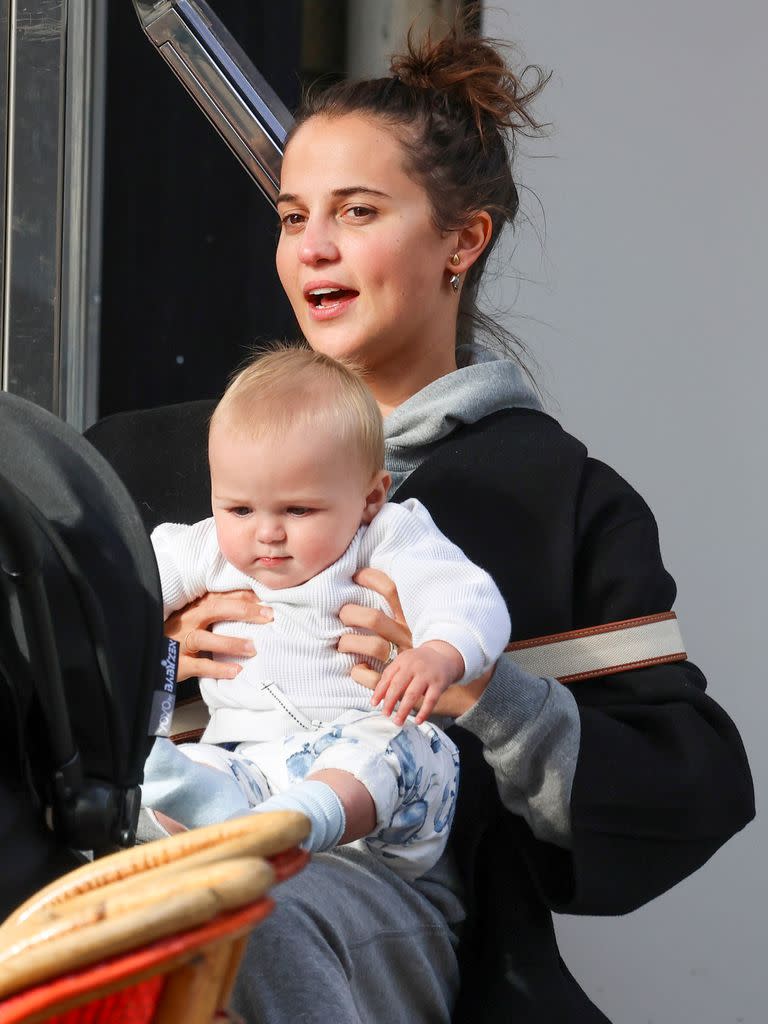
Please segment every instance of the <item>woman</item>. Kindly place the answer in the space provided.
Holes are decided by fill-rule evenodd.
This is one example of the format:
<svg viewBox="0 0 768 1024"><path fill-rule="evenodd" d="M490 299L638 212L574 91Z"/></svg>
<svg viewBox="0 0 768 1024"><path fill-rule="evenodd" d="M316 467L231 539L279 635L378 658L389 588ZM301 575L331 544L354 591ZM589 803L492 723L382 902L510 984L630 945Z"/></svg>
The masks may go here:
<svg viewBox="0 0 768 1024"><path fill-rule="evenodd" d="M611 469L589 458L583 446L546 415L518 362L456 345L471 335L475 294L488 254L518 206L506 142L536 126L528 108L543 79L527 91L490 44L455 32L435 46L428 42L394 61L390 78L334 86L302 108L284 154L277 270L310 346L360 363L387 420L387 453L397 501L414 495L424 502L443 531L494 576L508 603L516 640L668 611L675 597L674 584L661 564L655 520L642 499ZM351 848L320 857L282 892L277 913L254 935L238 987L237 1004L249 1021L442 1021L450 1018L459 987L458 957L464 978L456 1016L515 1021L604 1021L559 960L549 913L621 914L656 896L700 865L754 814L751 782L741 741L726 714L705 695L701 672L687 662L622 673L567 687L526 674L504 655L491 675L448 697L440 710L457 717L463 776L452 853L430 876L409 887ZM202 665L189 652L243 654L237 642L206 632L212 622L238 616L257 620L265 613L244 596L210 595L178 616L168 630L183 643L182 675L195 675ZM394 619L347 607L342 620L372 633L343 637L344 649L371 659L410 639L390 590ZM360 581L385 593L388 582L369 573ZM375 686L376 674L360 664L357 680ZM230 677L237 669L223 661L216 671Z"/></svg>

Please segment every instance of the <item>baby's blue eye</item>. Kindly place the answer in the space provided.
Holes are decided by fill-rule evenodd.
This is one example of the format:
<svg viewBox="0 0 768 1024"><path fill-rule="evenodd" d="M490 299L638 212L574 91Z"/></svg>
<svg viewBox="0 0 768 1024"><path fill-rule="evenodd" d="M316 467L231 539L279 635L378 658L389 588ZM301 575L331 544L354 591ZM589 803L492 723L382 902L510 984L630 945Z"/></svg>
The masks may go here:
<svg viewBox="0 0 768 1024"><path fill-rule="evenodd" d="M231 509L230 511L234 516L239 517L244 517L250 514L251 510L249 507L244 506L240 506Z"/></svg>
<svg viewBox="0 0 768 1024"><path fill-rule="evenodd" d="M310 513L311 509L304 507L291 507L287 509L287 513L295 517L303 517Z"/></svg>

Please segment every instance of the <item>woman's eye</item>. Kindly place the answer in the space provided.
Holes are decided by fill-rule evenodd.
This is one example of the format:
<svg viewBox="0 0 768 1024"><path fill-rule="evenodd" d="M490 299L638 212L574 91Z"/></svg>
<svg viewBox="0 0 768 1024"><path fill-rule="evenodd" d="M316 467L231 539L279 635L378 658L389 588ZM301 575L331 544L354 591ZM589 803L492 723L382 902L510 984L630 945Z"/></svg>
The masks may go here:
<svg viewBox="0 0 768 1024"><path fill-rule="evenodd" d="M370 208L363 206L352 206L347 209L346 214L352 219L357 220L368 219L373 216L375 212Z"/></svg>
<svg viewBox="0 0 768 1024"><path fill-rule="evenodd" d="M289 212L280 218L281 225L285 229L301 226L304 220L304 215L298 212Z"/></svg>
<svg viewBox="0 0 768 1024"><path fill-rule="evenodd" d="M287 509L288 514L294 517L298 517L299 518L307 516L312 510L306 507L291 507Z"/></svg>

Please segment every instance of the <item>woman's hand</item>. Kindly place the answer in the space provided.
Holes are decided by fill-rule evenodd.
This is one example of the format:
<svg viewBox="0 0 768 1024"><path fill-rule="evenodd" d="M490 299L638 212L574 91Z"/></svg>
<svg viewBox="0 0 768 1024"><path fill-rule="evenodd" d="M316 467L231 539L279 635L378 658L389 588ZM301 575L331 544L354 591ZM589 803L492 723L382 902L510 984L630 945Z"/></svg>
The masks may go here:
<svg viewBox="0 0 768 1024"><path fill-rule="evenodd" d="M345 634L340 638L337 647L340 652L358 655L364 659L373 659L386 663L390 656L392 643L399 650L409 649L413 646L411 633L404 616L394 582L380 570L364 568L355 575L354 580L357 584L374 591L384 597L393 613L392 617L381 611L352 604L343 606L338 616L345 626L369 630L371 635L355 634ZM379 681L380 675L363 659L352 669L351 675L355 681L373 690Z"/></svg>
<svg viewBox="0 0 768 1024"><path fill-rule="evenodd" d="M439 698L432 714L446 716L452 718L457 718L473 707L485 690L495 670L495 664L484 674L468 684L462 685L455 684L449 687Z"/></svg>
<svg viewBox="0 0 768 1024"><path fill-rule="evenodd" d="M218 679L233 679L241 670L241 666L233 662L213 660L205 655L215 654L225 657L252 657L256 652L251 640L211 633L209 626L224 621L263 623L272 620L272 610L261 604L254 593L247 591L234 591L226 593L208 593L168 617L164 627L165 634L179 643L178 681L201 675Z"/></svg>
<svg viewBox="0 0 768 1024"><path fill-rule="evenodd" d="M380 611L355 605L344 605L339 614L344 626L368 629L374 635L344 634L339 641L337 650L384 662L389 659L391 642L400 650L412 649L412 639L393 580L379 570L366 568L359 571L354 578L355 582L382 595L393 612L392 618ZM438 699L433 714L457 718L473 706L485 690L495 670L494 666L479 678L464 686L452 685ZM382 675L363 660L353 668L351 674L355 681L374 691Z"/></svg>

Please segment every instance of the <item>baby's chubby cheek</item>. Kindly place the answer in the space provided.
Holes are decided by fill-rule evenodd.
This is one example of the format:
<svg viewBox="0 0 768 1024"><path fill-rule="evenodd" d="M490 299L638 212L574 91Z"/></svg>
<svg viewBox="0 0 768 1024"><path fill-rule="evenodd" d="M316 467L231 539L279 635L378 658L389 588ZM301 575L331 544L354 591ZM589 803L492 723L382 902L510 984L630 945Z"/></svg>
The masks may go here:
<svg viewBox="0 0 768 1024"><path fill-rule="evenodd" d="M250 554L242 543L238 543L238 539L232 536L231 531L221 527L217 523L217 536L219 549L226 560L232 565L244 572L248 572L248 567L252 560Z"/></svg>

